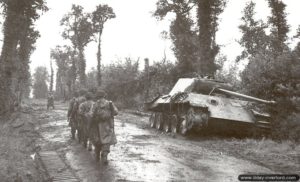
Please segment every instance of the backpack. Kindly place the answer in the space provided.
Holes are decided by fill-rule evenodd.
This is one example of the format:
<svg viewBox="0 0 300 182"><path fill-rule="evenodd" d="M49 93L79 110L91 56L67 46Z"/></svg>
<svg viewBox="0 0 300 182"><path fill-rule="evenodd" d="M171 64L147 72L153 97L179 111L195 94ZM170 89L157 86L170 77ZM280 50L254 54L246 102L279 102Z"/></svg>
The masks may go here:
<svg viewBox="0 0 300 182"><path fill-rule="evenodd" d="M109 119L111 119L112 115L112 112L111 111L109 102L105 101L106 102L99 102L98 100L96 108L97 107L95 115L97 120L101 122L101 121L105 121Z"/></svg>

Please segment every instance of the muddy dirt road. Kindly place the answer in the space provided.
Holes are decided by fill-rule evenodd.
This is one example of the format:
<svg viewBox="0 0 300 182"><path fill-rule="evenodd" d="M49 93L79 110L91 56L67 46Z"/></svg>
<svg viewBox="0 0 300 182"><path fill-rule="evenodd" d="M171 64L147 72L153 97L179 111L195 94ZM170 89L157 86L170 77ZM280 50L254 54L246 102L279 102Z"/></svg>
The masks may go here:
<svg viewBox="0 0 300 182"><path fill-rule="evenodd" d="M173 136L148 128L146 125L148 118L122 112L116 117L115 130L118 141L116 145L111 147L111 152L109 155L109 164L106 166L94 160L93 151L89 152L80 145L77 140L71 140L70 133L70 129L66 120L66 108L62 106L50 111L42 111L36 115L40 123L36 128L42 137L38 143L41 149L39 153L44 153L55 152L63 163L57 173L68 170L65 174L64 180L97 181L237 181L238 174L251 173L274 173L272 170L249 161L227 155L220 151L215 150L211 150L201 145L201 141L188 140L180 136ZM51 164L45 164L46 169ZM40 157L44 160L45 156Z"/></svg>

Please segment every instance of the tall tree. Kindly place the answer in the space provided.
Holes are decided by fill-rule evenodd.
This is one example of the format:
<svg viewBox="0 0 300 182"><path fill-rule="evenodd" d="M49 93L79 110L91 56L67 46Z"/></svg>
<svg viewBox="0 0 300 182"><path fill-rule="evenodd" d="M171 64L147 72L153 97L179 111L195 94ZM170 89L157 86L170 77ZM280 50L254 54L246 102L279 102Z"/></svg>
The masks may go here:
<svg viewBox="0 0 300 182"><path fill-rule="evenodd" d="M286 43L287 38L288 38L287 34L289 31L289 27L287 23L286 16L285 7L287 6L280 0L268 0L269 7L271 8L271 16L268 17L268 22L271 26L271 36L272 44L271 49L273 49L273 52L275 56L277 56L284 51L285 48L287 48Z"/></svg>
<svg viewBox="0 0 300 182"><path fill-rule="evenodd" d="M47 68L42 66L40 66L36 68L34 73L33 76L34 81L33 86L33 96L38 99L42 98L46 98L47 96L48 86L47 88L48 75Z"/></svg>
<svg viewBox="0 0 300 182"><path fill-rule="evenodd" d="M86 61L84 55L84 50L88 43L92 41L93 32L93 28L91 20L91 15L83 12L83 7L79 6L73 5L70 13L66 14L61 21L61 25L65 28L63 33L62 34L63 38L65 39L69 39L73 45L73 48L75 52L73 58L73 65L71 66L75 67L75 59L76 61L75 55L79 56L78 57L78 66L79 80L82 88L86 86L86 76L85 72L86 66Z"/></svg>
<svg viewBox="0 0 300 182"><path fill-rule="evenodd" d="M199 45L200 43L199 49L200 59L198 62L198 68L202 74L209 75L214 75L218 67L215 62L215 58L219 51L219 47L216 43L216 33L218 29L218 17L223 11L226 5L226 0L196 0L197 8L197 15L199 31Z"/></svg>
<svg viewBox="0 0 300 182"><path fill-rule="evenodd" d="M8 111L13 105L13 103L20 102L21 95L23 86L21 84L29 81L29 59L31 51L34 49L34 44L38 36L38 32L34 30L33 26L35 21L39 18L39 12L48 10L43 0L4 0L0 2L4 6L4 10L5 20L3 26L4 39L0 59L0 80L1 84L0 91L0 102L3 104L0 108L0 114L4 111Z"/></svg>
<svg viewBox="0 0 300 182"><path fill-rule="evenodd" d="M58 98L62 98L66 101L69 97L67 96L71 96L73 95L72 88L76 78L76 70L73 70L73 63L72 56L73 52L71 48L71 47L66 46L60 47L62 46L56 46L56 48L51 50L51 58L54 59L57 67L56 78L56 87L55 85L56 91L56 95Z"/></svg>
<svg viewBox="0 0 300 182"><path fill-rule="evenodd" d="M246 4L246 6L243 11L243 16L241 19L243 23L239 26L240 32L241 30L242 35L241 40L240 38L239 43L244 49L241 54L241 55L237 57L236 61L255 56L259 52L267 50L267 48L269 44L269 39L265 32L267 25L260 20L258 20L258 21L254 19L255 13L255 4L252 0L250 2Z"/></svg>
<svg viewBox="0 0 300 182"><path fill-rule="evenodd" d="M171 13L175 13L175 19L171 22L170 29L170 37L174 45L173 50L176 57L177 58L178 76L182 76L187 75L194 72L197 72L195 65L195 61L197 56L197 51L198 41L196 41L196 33L190 29L192 29L193 22L190 18L189 12L193 7L192 0L159 0L156 4L156 12L155 10L154 15L158 20L162 20L167 14Z"/></svg>
<svg viewBox="0 0 300 182"><path fill-rule="evenodd" d="M92 20L94 29L98 34L98 43L97 62L97 74L98 86L101 86L101 38L104 26L104 23L108 20L116 17L115 13L114 13L112 8L107 5L99 5L95 8L97 9L92 13Z"/></svg>
<svg viewBox="0 0 300 182"><path fill-rule="evenodd" d="M54 77L54 72L52 62L52 60L50 60L50 76L49 91L52 92L53 91Z"/></svg>

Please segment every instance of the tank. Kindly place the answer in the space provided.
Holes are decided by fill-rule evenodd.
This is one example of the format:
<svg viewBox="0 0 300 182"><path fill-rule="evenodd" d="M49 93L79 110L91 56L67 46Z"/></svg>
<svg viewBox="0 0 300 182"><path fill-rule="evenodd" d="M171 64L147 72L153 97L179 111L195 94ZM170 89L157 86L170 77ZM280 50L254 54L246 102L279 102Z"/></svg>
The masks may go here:
<svg viewBox="0 0 300 182"><path fill-rule="evenodd" d="M199 78L180 78L177 82L169 93L170 94L159 96L145 104L146 109L152 113L149 119L149 123L151 127L167 132L180 133L184 135L192 130L200 131L231 132L247 132L251 130L251 132L267 132L270 128L271 116L268 111L269 106L276 103L274 101L270 101L242 94L235 92L230 84L211 79Z"/></svg>

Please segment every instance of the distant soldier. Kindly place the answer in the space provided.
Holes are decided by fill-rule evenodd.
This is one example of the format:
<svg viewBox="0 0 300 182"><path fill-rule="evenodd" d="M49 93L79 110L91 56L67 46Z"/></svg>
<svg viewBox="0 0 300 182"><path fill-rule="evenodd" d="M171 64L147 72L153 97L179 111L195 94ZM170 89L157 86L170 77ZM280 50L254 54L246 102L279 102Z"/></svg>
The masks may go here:
<svg viewBox="0 0 300 182"><path fill-rule="evenodd" d="M75 92L74 95L74 97L70 100L67 114L69 125L71 127L71 131L72 139L75 139L75 135L77 126L76 116L75 105L76 100L78 97L79 93L77 92Z"/></svg>
<svg viewBox="0 0 300 182"><path fill-rule="evenodd" d="M51 106L54 110L54 97L52 92L50 92L48 93L47 102L47 111Z"/></svg>
<svg viewBox="0 0 300 182"><path fill-rule="evenodd" d="M91 114L90 110L92 106L94 103L93 98L94 100L94 95L90 92L89 92L85 95L86 101L80 104L79 107L79 113L82 119L81 122L82 122L80 125L80 129L82 136L83 144L86 149L88 143L88 151L92 150L92 145L90 141L88 142L89 138L89 131L91 120Z"/></svg>
<svg viewBox="0 0 300 182"><path fill-rule="evenodd" d="M92 134L91 138L93 143L95 147L96 160L99 161L100 157L100 151L101 153L101 159L104 164L108 164L107 157L110 151L110 145L113 145L117 143L117 142L114 130L114 116L116 116L118 112L117 108L116 107L112 102L113 101L107 101L105 98L105 92L103 91L98 91L96 95L97 99L97 102L92 106L91 113L92 120L90 129Z"/></svg>

